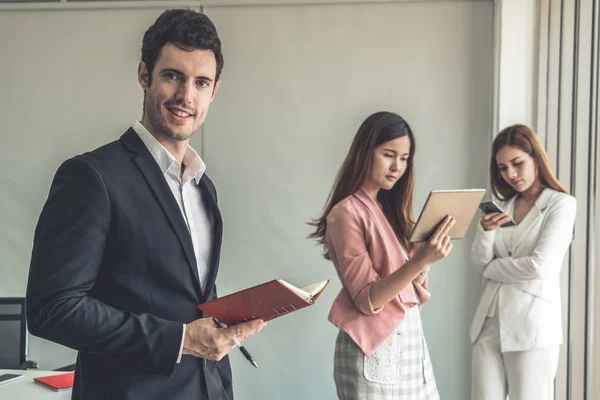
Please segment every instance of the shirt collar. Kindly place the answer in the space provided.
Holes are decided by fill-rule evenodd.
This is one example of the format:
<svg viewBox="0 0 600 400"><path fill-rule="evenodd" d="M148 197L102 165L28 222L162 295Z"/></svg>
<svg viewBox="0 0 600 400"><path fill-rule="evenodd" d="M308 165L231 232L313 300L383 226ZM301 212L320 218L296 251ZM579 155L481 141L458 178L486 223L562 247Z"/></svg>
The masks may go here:
<svg viewBox="0 0 600 400"><path fill-rule="evenodd" d="M178 172L180 167L178 162L174 157L143 125L140 121L136 121L132 127L146 146L158 165L164 175L171 169L175 168ZM188 176L192 175L197 185L206 170L206 165L196 151L188 144L183 160L183 164L186 168L184 174Z"/></svg>

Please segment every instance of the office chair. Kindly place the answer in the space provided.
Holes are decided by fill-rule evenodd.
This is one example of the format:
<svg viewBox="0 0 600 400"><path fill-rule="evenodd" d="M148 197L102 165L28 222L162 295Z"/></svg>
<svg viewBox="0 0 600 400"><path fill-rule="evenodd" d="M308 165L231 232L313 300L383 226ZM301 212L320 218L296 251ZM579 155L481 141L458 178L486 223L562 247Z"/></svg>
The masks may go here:
<svg viewBox="0 0 600 400"><path fill-rule="evenodd" d="M28 336L25 313L25 298L19 297L14 298L0 298L0 369L20 369L37 368L37 363L26 359L28 342Z"/></svg>

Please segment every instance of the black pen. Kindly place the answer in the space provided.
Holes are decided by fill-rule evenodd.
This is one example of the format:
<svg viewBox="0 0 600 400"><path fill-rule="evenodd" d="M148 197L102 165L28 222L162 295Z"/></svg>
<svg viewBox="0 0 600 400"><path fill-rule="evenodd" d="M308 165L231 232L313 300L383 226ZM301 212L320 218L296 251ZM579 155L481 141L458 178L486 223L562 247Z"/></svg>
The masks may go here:
<svg viewBox="0 0 600 400"><path fill-rule="evenodd" d="M259 368L256 362L251 355L239 341L235 336L233 339L235 344L241 351L245 357L255 368L259 369ZM213 319L217 325L221 328L225 328L228 326L213 317Z"/></svg>

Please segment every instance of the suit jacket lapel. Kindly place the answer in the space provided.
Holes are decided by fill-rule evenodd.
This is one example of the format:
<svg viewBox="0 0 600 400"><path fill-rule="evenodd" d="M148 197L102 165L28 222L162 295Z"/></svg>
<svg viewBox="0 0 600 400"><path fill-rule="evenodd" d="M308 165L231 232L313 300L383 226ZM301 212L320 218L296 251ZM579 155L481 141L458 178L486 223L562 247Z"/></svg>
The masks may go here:
<svg viewBox="0 0 600 400"><path fill-rule="evenodd" d="M552 195L552 191L548 189L544 189L540 194L534 205L521 222L516 227L513 239L514 244L512 253L514 254L523 243L530 228L535 225L539 218L541 218Z"/></svg>
<svg viewBox="0 0 600 400"><path fill-rule="evenodd" d="M194 276L197 293L200 299L202 294L193 245L190 233L184 220L179 207L158 165L144 144L133 129L129 129L121 138L127 147L137 153L134 162L138 166L161 207L165 213L184 251L186 258Z"/></svg>
<svg viewBox="0 0 600 400"><path fill-rule="evenodd" d="M223 224L221 215L217 205L216 194L213 186L208 177L204 173L198 185L201 190L207 209L207 213L212 213L214 223L213 230L213 241L210 259L209 262L209 271L203 297L200 302L207 301L215 285L216 275L217 275L220 256L220 252L222 241Z"/></svg>

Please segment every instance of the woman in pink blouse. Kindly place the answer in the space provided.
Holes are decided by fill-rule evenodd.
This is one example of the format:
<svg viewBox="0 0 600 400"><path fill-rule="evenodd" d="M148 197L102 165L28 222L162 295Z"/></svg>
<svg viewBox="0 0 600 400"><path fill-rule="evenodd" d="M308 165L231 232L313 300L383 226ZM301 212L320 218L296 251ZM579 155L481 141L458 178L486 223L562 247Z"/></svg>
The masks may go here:
<svg viewBox="0 0 600 400"><path fill-rule="evenodd" d="M453 246L447 233L455 222L449 215L428 241L413 247L408 238L414 226L412 211L415 140L409 125L398 115L388 112L378 112L368 117L360 127L337 177L322 216L312 224L317 228L311 236L325 246L325 257L333 262L343 287L333 303L328 319L340 330L335 344L334 375L338 397L343 400L384 399L439 399L438 393L421 322L420 305L430 297L426 289L429 265L447 256Z"/></svg>

